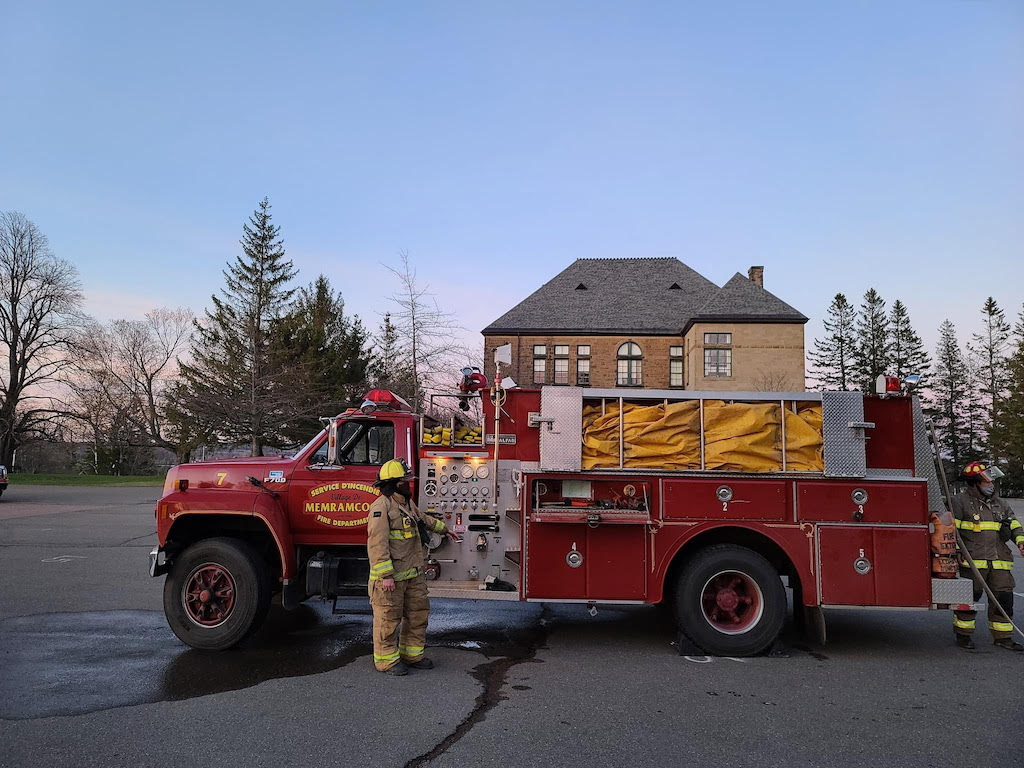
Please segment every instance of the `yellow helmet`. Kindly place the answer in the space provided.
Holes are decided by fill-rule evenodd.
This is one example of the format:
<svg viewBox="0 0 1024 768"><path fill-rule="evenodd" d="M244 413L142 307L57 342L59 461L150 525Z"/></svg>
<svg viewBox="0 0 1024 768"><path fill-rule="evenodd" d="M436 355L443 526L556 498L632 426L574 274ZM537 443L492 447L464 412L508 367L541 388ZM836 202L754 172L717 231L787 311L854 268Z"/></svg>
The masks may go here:
<svg viewBox="0 0 1024 768"><path fill-rule="evenodd" d="M404 459L394 459L387 462L381 467L378 477L378 484L393 480L400 480L412 477L412 470Z"/></svg>

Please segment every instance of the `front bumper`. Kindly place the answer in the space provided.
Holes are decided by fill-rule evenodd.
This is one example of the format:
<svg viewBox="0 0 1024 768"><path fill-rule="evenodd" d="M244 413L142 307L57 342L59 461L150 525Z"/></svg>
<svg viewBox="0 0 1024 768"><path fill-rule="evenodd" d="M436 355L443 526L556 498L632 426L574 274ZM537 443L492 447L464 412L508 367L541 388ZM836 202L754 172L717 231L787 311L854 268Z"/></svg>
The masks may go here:
<svg viewBox="0 0 1024 768"><path fill-rule="evenodd" d="M154 547L149 554L149 572L151 577L155 577L167 573L170 569L170 564L166 558L166 553L162 552L159 547ZM160 561L163 557L163 562Z"/></svg>

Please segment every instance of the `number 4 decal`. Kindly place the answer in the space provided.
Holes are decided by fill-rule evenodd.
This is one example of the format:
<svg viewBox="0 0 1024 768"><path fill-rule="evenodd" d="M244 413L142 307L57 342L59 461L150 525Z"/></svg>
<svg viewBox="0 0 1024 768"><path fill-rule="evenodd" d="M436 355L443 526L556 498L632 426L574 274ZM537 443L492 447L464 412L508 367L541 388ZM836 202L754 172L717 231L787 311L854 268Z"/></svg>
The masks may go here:
<svg viewBox="0 0 1024 768"><path fill-rule="evenodd" d="M217 485L221 487L228 474L225 471L217 473L218 480Z"/></svg>

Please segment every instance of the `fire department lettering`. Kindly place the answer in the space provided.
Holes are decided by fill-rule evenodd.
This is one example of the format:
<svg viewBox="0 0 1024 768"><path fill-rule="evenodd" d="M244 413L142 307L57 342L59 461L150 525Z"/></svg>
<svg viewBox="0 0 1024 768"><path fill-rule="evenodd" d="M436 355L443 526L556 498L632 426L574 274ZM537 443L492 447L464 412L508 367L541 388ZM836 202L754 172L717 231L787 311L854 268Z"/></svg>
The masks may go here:
<svg viewBox="0 0 1024 768"><path fill-rule="evenodd" d="M303 512L315 515L315 522L329 527L344 528L362 526L367 523L371 503L379 494L379 490L371 485L358 482L337 482L328 483L312 488L303 504Z"/></svg>

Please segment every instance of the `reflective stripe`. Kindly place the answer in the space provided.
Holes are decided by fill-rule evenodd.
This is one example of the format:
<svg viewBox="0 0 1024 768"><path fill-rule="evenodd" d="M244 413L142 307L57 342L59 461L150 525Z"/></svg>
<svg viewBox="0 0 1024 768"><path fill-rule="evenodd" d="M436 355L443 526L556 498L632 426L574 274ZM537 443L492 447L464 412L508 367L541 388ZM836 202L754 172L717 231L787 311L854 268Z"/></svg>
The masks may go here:
<svg viewBox="0 0 1024 768"><path fill-rule="evenodd" d="M420 570L417 566L410 569L393 574L392 578L397 581L406 580L413 578L419 574Z"/></svg>
<svg viewBox="0 0 1024 768"><path fill-rule="evenodd" d="M1013 566L1012 561L998 560L994 560L990 562L992 568L998 570L1012 570Z"/></svg>
<svg viewBox="0 0 1024 768"><path fill-rule="evenodd" d="M410 657L414 657L422 655L425 649L424 647L406 646L399 645L399 650L403 656Z"/></svg>
<svg viewBox="0 0 1024 768"><path fill-rule="evenodd" d="M998 531L1001 527L1002 523L985 521L976 522L967 520L956 520L956 527L976 532L989 530L994 531Z"/></svg>
<svg viewBox="0 0 1024 768"><path fill-rule="evenodd" d="M388 571L393 570L393 562L389 559L373 566L370 568L371 575L380 575Z"/></svg>
<svg viewBox="0 0 1024 768"><path fill-rule="evenodd" d="M958 618L954 617L954 626L958 628L973 630L975 629L976 624L975 620L965 621L961 620Z"/></svg>
<svg viewBox="0 0 1024 768"><path fill-rule="evenodd" d="M379 655L374 652L374 660L377 662L384 662L395 661L399 660L400 656L399 652L397 651L390 654L383 655Z"/></svg>
<svg viewBox="0 0 1024 768"><path fill-rule="evenodd" d="M1010 530L1014 530L1017 529L1022 528L1022 524L1017 520L1015 519L1010 522Z"/></svg>
<svg viewBox="0 0 1024 768"><path fill-rule="evenodd" d="M975 559L974 562L975 566L979 569L988 569L988 560L979 560Z"/></svg>
<svg viewBox="0 0 1024 768"><path fill-rule="evenodd" d="M1024 535L1020 535L1016 537L1015 538L1015 543L1019 545L1023 543L1024 543Z"/></svg>
<svg viewBox="0 0 1024 768"><path fill-rule="evenodd" d="M990 629L997 631L1006 632L1013 632L1013 623L1002 622L998 622L990 621L989 624Z"/></svg>
<svg viewBox="0 0 1024 768"><path fill-rule="evenodd" d="M438 533L443 533L447 530L444 522L435 518L435 524L434 531Z"/></svg>
<svg viewBox="0 0 1024 768"><path fill-rule="evenodd" d="M396 530L389 530L389 539L397 540L404 539L409 539L414 538L416 534L414 531Z"/></svg>

